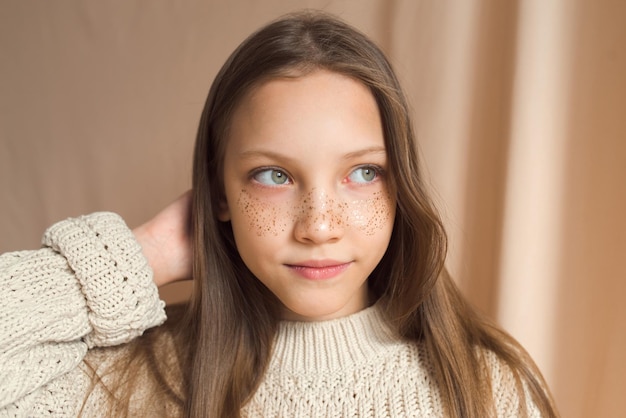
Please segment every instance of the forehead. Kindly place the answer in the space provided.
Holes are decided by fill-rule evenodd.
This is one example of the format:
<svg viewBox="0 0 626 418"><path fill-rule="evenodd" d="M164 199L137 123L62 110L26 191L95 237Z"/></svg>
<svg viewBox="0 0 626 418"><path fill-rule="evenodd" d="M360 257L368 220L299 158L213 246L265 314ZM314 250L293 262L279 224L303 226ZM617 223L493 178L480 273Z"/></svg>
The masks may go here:
<svg viewBox="0 0 626 418"><path fill-rule="evenodd" d="M272 145L286 149L298 144L304 146L331 140L337 145L384 146L380 113L376 102L370 90L358 80L342 74L325 70L317 70L302 76L274 78L265 81L258 85L245 96L235 110L231 122L228 148L241 150L249 146L261 144Z"/></svg>

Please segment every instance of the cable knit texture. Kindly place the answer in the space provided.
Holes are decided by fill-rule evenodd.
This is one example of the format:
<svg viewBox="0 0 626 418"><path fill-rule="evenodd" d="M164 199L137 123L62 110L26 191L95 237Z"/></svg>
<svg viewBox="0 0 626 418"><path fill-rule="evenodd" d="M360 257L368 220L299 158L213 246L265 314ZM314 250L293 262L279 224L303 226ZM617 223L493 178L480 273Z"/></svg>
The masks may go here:
<svg viewBox="0 0 626 418"><path fill-rule="evenodd" d="M385 321L379 309L375 306L344 318L321 322L281 322L275 341L274 352L264 379L251 401L244 407L243 417L442 417L444 413L437 388L431 374L431 368L422 345L403 341L396 337ZM498 417L515 417L520 415L520 399L516 391L513 373L494 356L488 353L487 357L491 373ZM539 417L536 407L530 403L530 417Z"/></svg>
<svg viewBox="0 0 626 418"><path fill-rule="evenodd" d="M364 417L442 416L438 392L430 376L424 354L419 346L405 343L395 337L376 308L369 308L361 312L342 319L317 323L301 322L285 322L281 324L275 343L275 351L262 384L245 411L247 416Z"/></svg>
<svg viewBox="0 0 626 418"><path fill-rule="evenodd" d="M0 256L0 392L0 417L51 417L101 417L108 399L105 390L97 386L85 403L85 396L91 388L91 369L82 361L88 348L123 344L164 320L163 304L151 279L151 272L131 232L117 215L100 213L58 223L46 231L43 250L11 253ZM266 373L257 391L242 411L243 417L443 417L443 409L423 345L400 340L389 327L376 305L348 317L322 322L282 322L275 337L273 353ZM495 355L487 354L498 417L514 417L520 414L520 395L516 390L512 373ZM150 403L148 373L144 369L139 373L141 385L133 394L130 416L177 416L181 410L167 405L162 409ZM91 350L88 355L90 364L105 366L126 355L126 345ZM531 418L540 416L536 407L529 402ZM165 333L159 344L173 344Z"/></svg>
<svg viewBox="0 0 626 418"><path fill-rule="evenodd" d="M97 213L60 222L47 230L44 236L42 249L9 253L0 256L0 416L39 416L32 412L44 403L52 403L44 409L50 416L75 416L75 410L54 409L54 405L63 408L64 400L46 396L46 386L70 372L76 375L77 392L83 394L89 382L75 373L89 348L122 344L143 333L145 329L160 324L165 320L164 303L159 300L158 291L152 280L152 273L132 233L118 215L110 213Z"/></svg>

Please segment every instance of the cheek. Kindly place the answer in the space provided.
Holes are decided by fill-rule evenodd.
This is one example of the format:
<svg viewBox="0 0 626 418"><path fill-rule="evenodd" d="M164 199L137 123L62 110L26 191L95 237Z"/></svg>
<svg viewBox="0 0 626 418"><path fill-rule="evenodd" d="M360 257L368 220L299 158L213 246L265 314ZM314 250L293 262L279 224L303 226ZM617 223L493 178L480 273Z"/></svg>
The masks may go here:
<svg viewBox="0 0 626 418"><path fill-rule="evenodd" d="M288 221L291 216L287 208L283 205L262 200L253 196L244 189L240 193L236 201L237 210L246 229L260 237L267 236L277 236L288 229Z"/></svg>
<svg viewBox="0 0 626 418"><path fill-rule="evenodd" d="M331 231L336 228L345 229L356 229L367 236L371 236L383 230L390 229L395 215L395 204L389 195L385 192L376 192L369 198L344 202L326 197L318 208L314 210L313 195L309 194L299 201L288 204L284 202L273 202L260 199L250 194L247 190L243 189L236 200L236 205L240 224L246 231L254 233L257 237L278 236L292 229L295 222L301 222L306 229L322 224Z"/></svg>
<svg viewBox="0 0 626 418"><path fill-rule="evenodd" d="M372 197L365 199L353 201L346 205L346 216L345 221L346 225L354 228L369 236L375 235L378 231L389 229L392 225L395 214L395 205L388 193L381 191L375 193Z"/></svg>
<svg viewBox="0 0 626 418"><path fill-rule="evenodd" d="M390 229L395 215L395 205L389 194L383 191L379 191L372 194L369 198L347 201L340 199L335 199L325 196L320 199L311 192L306 195L298 202L288 208L283 205L281 212L283 229L293 226L298 221L304 229L315 229L323 227L329 231L351 229L359 231L367 236L372 236L383 230ZM272 209L273 214L277 209L278 205Z"/></svg>

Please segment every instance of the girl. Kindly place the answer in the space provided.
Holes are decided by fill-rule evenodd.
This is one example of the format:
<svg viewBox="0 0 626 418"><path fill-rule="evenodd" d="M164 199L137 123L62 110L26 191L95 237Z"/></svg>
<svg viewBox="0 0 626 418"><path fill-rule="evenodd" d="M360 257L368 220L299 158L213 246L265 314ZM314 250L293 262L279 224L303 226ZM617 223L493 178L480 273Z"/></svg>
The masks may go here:
<svg viewBox="0 0 626 418"><path fill-rule="evenodd" d="M340 21L320 13L308 12L284 17L253 34L233 53L214 80L202 116L194 155L193 190L132 233L115 214L100 213L61 222L47 230L41 251L3 254L0 264L2 283L2 370L0 406L3 416L64 415L233 417L240 416L440 416L463 417L557 415L542 375L516 341L469 308L443 267L447 243L442 224L428 197L420 173L408 108L398 81L381 51L366 37ZM189 305L169 311L166 325L146 331L166 318L155 286L192 275L195 285Z"/></svg>

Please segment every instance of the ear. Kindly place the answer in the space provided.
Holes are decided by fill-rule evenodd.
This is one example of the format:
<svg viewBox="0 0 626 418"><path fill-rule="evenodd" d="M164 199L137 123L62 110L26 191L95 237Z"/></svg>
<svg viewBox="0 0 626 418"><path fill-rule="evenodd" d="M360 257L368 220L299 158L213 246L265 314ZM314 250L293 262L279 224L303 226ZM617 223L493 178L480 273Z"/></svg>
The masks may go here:
<svg viewBox="0 0 626 418"><path fill-rule="evenodd" d="M217 217L219 221L226 222L230 221L231 217L230 212L227 201L223 196L220 200L218 204L217 211Z"/></svg>

